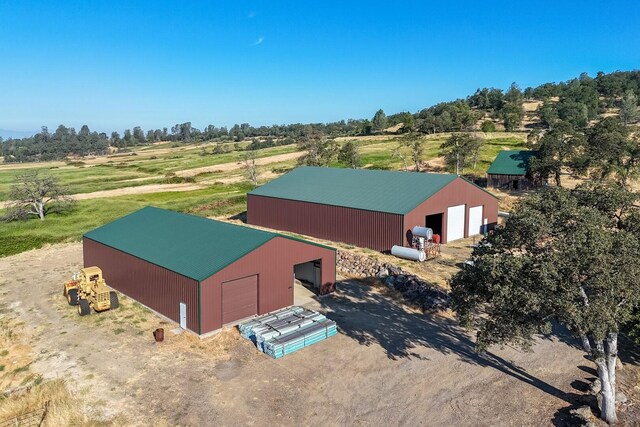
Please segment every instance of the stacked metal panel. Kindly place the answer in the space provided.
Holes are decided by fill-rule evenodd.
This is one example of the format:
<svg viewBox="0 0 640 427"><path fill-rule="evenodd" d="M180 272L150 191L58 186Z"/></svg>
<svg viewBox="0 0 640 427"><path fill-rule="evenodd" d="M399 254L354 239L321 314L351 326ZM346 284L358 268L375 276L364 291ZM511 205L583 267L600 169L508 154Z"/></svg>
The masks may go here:
<svg viewBox="0 0 640 427"><path fill-rule="evenodd" d="M273 358L279 358L337 334L336 324L319 313L299 307L292 307L275 312L270 313L238 325L242 336L255 342L258 349Z"/></svg>

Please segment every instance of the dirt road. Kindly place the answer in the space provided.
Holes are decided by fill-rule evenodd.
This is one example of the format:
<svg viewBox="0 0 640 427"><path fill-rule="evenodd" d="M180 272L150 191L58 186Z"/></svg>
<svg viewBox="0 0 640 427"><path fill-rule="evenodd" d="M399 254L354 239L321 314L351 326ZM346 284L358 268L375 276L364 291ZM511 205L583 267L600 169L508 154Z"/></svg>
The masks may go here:
<svg viewBox="0 0 640 427"><path fill-rule="evenodd" d="M499 425L546 426L562 417L568 407L584 398L570 384L592 378L592 369L579 350L553 337L539 340L531 354L509 348L497 349L483 357L474 352L472 339L450 319L412 313L359 282L339 283L337 293L309 304L338 322L340 335L276 361L257 352L251 343L240 338L234 330L203 341L184 333L177 336L168 331L166 343L155 344L150 333L156 326L175 327L125 299L120 309L81 318L62 300L61 283L82 264L80 243L57 245L0 259L0 307L23 320L37 359L30 368L48 378L63 377L90 402L94 413L106 419L117 413L124 414L131 425L147 425L165 422L170 425L440 425L477 426Z"/></svg>
<svg viewBox="0 0 640 427"><path fill-rule="evenodd" d="M184 177L189 177L208 172L224 172L243 168L243 163L239 161L237 162L231 162L185 170L175 171L176 175ZM291 153L288 153L256 159L256 165L260 166L278 162L282 162L299 158L305 153L302 152L295 152Z"/></svg>

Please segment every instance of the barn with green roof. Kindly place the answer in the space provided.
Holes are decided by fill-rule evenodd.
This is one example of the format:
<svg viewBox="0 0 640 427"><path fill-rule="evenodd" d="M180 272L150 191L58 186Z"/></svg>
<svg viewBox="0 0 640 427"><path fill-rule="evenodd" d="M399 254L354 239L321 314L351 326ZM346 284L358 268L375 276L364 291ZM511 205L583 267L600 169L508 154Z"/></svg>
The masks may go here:
<svg viewBox="0 0 640 427"><path fill-rule="evenodd" d="M267 313L294 304L294 278L304 281L322 293L332 291L335 280L335 250L329 247L284 235L153 207L146 207L89 232L83 236L84 266L99 266L108 285L198 334L205 334L223 326L254 315Z"/></svg>
<svg viewBox="0 0 640 427"><path fill-rule="evenodd" d="M247 217L248 223L378 250L389 251L393 245L409 246L411 238L409 231L415 226L430 227L443 243L479 234L493 227L497 220L498 201L494 196L464 178L451 174L421 173L411 172L312 167L299 167L247 194Z"/></svg>
<svg viewBox="0 0 640 427"><path fill-rule="evenodd" d="M531 188L538 184L531 176L529 167L531 159L537 155L537 151L519 150L504 150L499 153L487 172L487 186L491 188L495 188L503 190L523 190Z"/></svg>

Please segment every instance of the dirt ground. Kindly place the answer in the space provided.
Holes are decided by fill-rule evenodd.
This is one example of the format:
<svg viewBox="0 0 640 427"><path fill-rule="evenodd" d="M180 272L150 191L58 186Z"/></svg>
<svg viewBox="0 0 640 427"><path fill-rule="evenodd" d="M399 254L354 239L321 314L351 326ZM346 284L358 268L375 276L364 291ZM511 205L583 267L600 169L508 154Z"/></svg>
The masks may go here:
<svg viewBox="0 0 640 427"><path fill-rule="evenodd" d="M46 379L65 378L74 391L85 397L92 416L107 420L119 415L132 425L168 424L173 425L388 425L564 425L570 407L590 401L578 388L594 377L593 367L566 336L541 338L530 354L509 348L497 349L482 357L473 351L473 339L448 318L412 313L371 288L356 281L339 283L337 293L311 302L308 307L322 311L338 323L340 335L276 361L260 353L232 329L202 341L188 333L176 335L170 332L175 326L125 298L118 310L80 318L61 296L61 283L82 264L81 243L52 246L0 259L0 304L4 313L22 322L34 362L28 367ZM167 339L163 344L154 343L151 333L157 326L165 327Z"/></svg>

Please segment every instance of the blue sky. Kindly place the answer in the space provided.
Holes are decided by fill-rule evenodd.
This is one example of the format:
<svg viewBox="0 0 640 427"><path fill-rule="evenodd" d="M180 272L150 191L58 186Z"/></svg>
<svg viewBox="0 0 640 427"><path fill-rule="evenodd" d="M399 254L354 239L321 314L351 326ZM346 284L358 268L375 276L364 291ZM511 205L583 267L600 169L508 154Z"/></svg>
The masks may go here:
<svg viewBox="0 0 640 427"><path fill-rule="evenodd" d="M156 128L190 120L196 127L248 122L254 125L301 122L321 122L372 116L379 107L390 113L407 110L413 112L438 102L463 97L484 86L507 87L514 80L523 87L572 78L583 72L626 70L640 68L640 4L633 2L544 2L489 2L263 1L14 1L0 0L0 129L37 130L42 124L54 128L61 123L79 128L84 123L100 132L135 127Z"/></svg>

